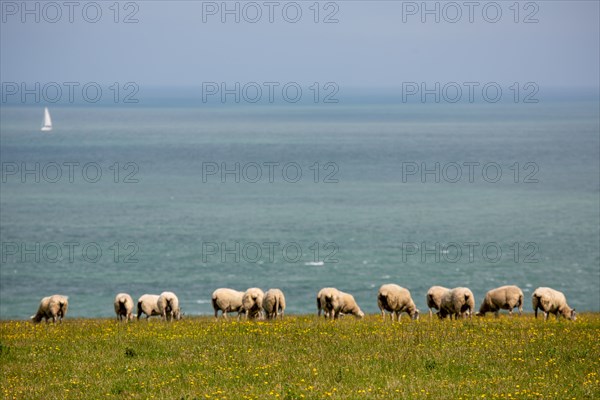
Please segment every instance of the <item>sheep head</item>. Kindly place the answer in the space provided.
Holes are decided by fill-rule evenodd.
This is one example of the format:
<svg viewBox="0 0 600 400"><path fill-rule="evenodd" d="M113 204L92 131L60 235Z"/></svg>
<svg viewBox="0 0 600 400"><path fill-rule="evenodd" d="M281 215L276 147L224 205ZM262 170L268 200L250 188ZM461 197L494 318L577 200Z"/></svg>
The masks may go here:
<svg viewBox="0 0 600 400"><path fill-rule="evenodd" d="M417 308L411 316L412 320L418 320L419 318L420 312Z"/></svg>

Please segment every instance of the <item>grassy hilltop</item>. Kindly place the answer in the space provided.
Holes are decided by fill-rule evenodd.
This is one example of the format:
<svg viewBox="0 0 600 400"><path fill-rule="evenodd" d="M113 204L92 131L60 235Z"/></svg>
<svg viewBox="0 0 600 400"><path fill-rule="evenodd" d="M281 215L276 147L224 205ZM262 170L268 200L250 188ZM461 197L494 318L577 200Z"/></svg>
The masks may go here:
<svg viewBox="0 0 600 400"><path fill-rule="evenodd" d="M364 399L430 398L435 399L587 399L600 398L600 313L588 313L578 316L577 322L548 320L547 324L530 316L475 319L471 321L441 321L424 316L417 322L405 317L401 323L382 322L380 316L371 315L362 320L346 317L338 321L327 321L311 316L288 316L282 321L271 322L219 321L205 317L190 318L174 323L164 323L159 320L141 321L127 324L105 319L68 319L62 324L34 325L27 321L0 321L1 398L10 399L152 398L157 399Z"/></svg>

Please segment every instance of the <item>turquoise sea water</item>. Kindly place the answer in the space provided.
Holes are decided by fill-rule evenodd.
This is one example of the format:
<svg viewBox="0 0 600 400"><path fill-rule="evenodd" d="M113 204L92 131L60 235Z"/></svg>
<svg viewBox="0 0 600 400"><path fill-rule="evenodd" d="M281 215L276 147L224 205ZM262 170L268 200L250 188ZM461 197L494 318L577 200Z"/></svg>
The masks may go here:
<svg viewBox="0 0 600 400"><path fill-rule="evenodd" d="M289 313L315 313L315 294L322 286L334 286L354 294L365 313L377 312L376 291L382 283L395 282L410 289L419 308L425 312L425 292L430 285L470 286L478 303L488 289L506 284L519 284L528 298L536 286L549 286L563 291L576 309L600 311L600 145L597 101L541 104L433 104L223 107L51 107L55 130L50 135L39 132L44 107L4 107L1 111L1 220L0 317L21 319L33 314L41 297L59 292L70 297L69 316L96 317L113 315L112 302L116 292L127 291L136 299L144 293L176 292L186 314L211 314L210 295L215 288L279 287L286 293ZM439 183L433 171L421 176L422 167L435 171L438 162ZM236 179L236 162L239 166L239 183ZM474 169L471 183L468 164ZM457 164L463 175L457 179Z"/></svg>

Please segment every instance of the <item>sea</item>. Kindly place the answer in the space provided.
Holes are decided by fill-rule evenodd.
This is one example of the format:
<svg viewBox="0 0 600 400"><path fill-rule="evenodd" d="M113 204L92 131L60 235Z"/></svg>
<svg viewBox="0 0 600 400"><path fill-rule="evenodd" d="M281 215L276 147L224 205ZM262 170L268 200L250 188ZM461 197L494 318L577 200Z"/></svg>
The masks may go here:
<svg viewBox="0 0 600 400"><path fill-rule="evenodd" d="M569 305L580 311L600 311L600 111L598 99L557 98L532 104L506 102L448 104L363 101L359 98L335 104L226 104L209 106L181 101L158 101L135 105L54 104L3 105L0 112L0 156L2 167L0 198L0 319L25 319L34 314L42 297L57 293L69 296L69 317L114 317L114 295L126 291L135 299L146 293L176 292L185 315L212 315L211 294L216 288L280 288L286 294L288 314L316 314L315 295L320 288L332 286L352 294L365 313L377 313L377 290L384 283L396 283L409 289L421 313L426 312L425 293L430 286L468 286L479 304L488 289L508 284L519 285L525 294L525 311L531 311L530 296L537 286L548 286L565 292ZM54 125L50 134L40 130L45 105L49 107Z"/></svg>

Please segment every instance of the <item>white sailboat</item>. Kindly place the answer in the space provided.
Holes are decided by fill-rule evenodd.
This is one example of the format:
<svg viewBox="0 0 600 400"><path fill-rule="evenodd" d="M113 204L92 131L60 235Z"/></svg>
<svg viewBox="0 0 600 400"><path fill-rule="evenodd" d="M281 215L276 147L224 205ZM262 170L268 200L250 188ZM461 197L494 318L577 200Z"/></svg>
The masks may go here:
<svg viewBox="0 0 600 400"><path fill-rule="evenodd" d="M44 114L44 120L43 125L41 129L41 131L51 131L52 129L52 123L49 111L47 107L45 107Z"/></svg>

